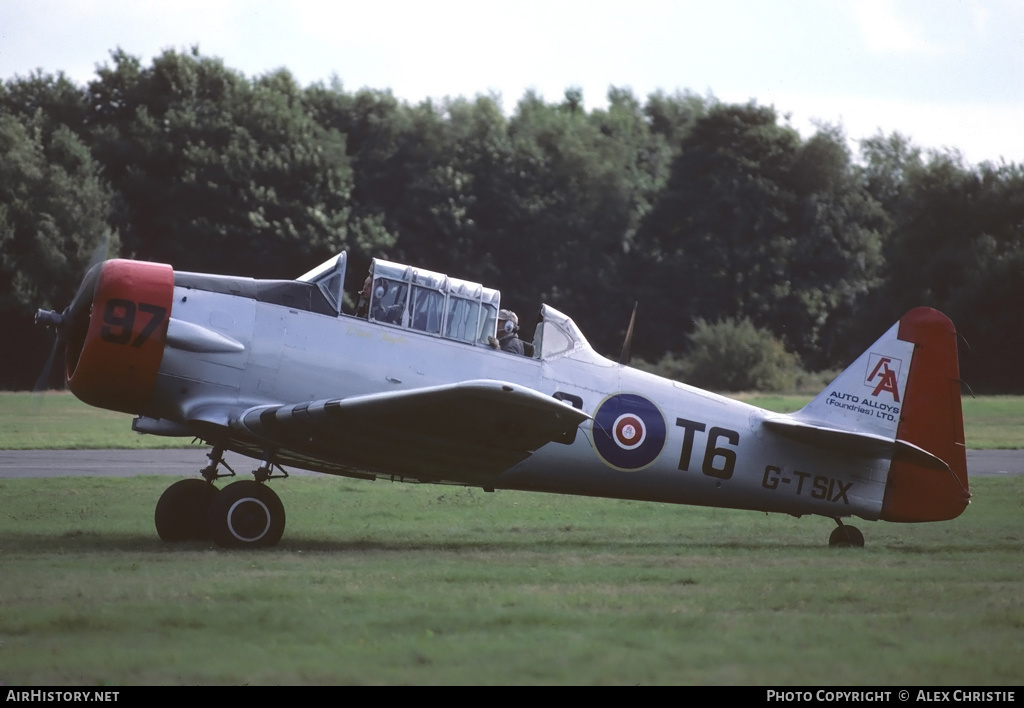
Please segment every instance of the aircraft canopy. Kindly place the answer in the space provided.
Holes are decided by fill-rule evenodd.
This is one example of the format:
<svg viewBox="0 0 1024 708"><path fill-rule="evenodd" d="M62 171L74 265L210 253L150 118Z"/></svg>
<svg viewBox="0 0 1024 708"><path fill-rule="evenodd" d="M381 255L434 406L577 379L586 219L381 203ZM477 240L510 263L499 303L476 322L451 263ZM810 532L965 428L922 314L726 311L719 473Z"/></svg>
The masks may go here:
<svg viewBox="0 0 1024 708"><path fill-rule="evenodd" d="M372 285L366 319L476 345L488 346L488 339L496 335L498 313L500 306L500 292L473 282L447 276L443 274L377 258L371 264ZM586 339L571 319L546 304L542 309L533 344L530 348L535 358L549 359L574 353L578 356L592 351ZM341 313L346 264L346 255L343 251L295 280L316 284L335 311Z"/></svg>
<svg viewBox="0 0 1024 708"><path fill-rule="evenodd" d="M371 266L373 281L369 314L370 319L474 344L487 345L488 337L495 335L501 292L478 284L422 269L418 269L381 259L374 259Z"/></svg>

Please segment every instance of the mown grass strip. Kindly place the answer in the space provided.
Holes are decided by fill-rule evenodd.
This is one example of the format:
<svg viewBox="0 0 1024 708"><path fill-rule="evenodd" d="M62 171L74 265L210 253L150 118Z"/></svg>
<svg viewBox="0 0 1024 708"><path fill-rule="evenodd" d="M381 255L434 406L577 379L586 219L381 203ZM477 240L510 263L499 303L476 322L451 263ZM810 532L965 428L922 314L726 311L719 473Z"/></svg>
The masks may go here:
<svg viewBox="0 0 1024 708"><path fill-rule="evenodd" d="M189 446L190 439L161 437L149 435L139 435L131 430L131 415L94 408L83 403L69 393L50 392L38 394L27 392L0 392L0 449L145 449Z"/></svg>
<svg viewBox="0 0 1024 708"><path fill-rule="evenodd" d="M218 684L559 684L966 685L1019 683L1024 625L1024 534L1021 530L1024 478L984 478L973 482L974 502L957 521L916 525L858 522L868 539L866 549L828 549L826 540L832 521L670 505L308 477L275 483L288 509L288 529L279 548L261 552L225 552L201 543L164 546L152 530L153 505L169 481L155 478L0 479L0 679L5 685Z"/></svg>

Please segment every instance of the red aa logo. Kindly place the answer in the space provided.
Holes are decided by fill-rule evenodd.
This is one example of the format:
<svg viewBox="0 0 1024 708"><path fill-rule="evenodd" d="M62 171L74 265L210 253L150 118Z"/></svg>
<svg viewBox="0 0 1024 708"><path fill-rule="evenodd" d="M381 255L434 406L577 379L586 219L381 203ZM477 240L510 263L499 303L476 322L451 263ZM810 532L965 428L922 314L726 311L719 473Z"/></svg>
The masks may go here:
<svg viewBox="0 0 1024 708"><path fill-rule="evenodd" d="M901 361L888 356L871 353L869 360L868 375L864 384L873 388L872 395L877 397L883 391L891 394L895 402L899 402L898 379Z"/></svg>

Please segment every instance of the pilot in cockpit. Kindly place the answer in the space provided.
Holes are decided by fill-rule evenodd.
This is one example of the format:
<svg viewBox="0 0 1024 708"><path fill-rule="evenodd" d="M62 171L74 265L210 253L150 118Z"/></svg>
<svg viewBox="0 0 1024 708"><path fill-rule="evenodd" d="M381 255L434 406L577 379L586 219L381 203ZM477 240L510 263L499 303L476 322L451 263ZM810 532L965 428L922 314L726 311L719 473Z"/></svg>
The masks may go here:
<svg viewBox="0 0 1024 708"><path fill-rule="evenodd" d="M389 307L384 305L383 300L389 289L389 281L383 278L379 278L374 282L372 274L368 274L361 290L356 312L356 316L365 319L371 319L371 313L373 320L395 324L399 323L401 319L402 306L398 303Z"/></svg>
<svg viewBox="0 0 1024 708"><path fill-rule="evenodd" d="M518 337L518 317L515 312L505 309L501 309L498 314L497 333L497 348L503 351L520 355L525 355L524 343Z"/></svg>
<svg viewBox="0 0 1024 708"><path fill-rule="evenodd" d="M372 283L372 274L368 274L361 289L356 309L355 316L364 319L368 319L369 313L370 298Z"/></svg>

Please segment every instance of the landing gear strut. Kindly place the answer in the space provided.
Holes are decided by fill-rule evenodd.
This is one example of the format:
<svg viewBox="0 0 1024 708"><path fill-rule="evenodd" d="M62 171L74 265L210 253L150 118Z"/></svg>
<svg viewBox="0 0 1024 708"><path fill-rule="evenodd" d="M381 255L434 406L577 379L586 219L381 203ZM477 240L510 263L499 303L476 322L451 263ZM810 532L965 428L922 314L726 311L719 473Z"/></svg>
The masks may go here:
<svg viewBox="0 0 1024 708"><path fill-rule="evenodd" d="M853 526L844 525L840 518L834 518L838 526L831 534L829 540L830 547L864 547L864 537L860 530Z"/></svg>
<svg viewBox="0 0 1024 708"><path fill-rule="evenodd" d="M261 467L253 472L254 480L236 481L226 486L212 499L207 511L207 526L216 545L228 548L258 548L275 546L281 539L285 526L285 512L283 504L277 494L264 483L273 477L273 452L269 449L265 454Z"/></svg>
<svg viewBox="0 0 1024 708"><path fill-rule="evenodd" d="M166 542L197 541L210 539L207 521L208 511L211 501L219 491L213 484L215 480L225 475L218 475L217 468L220 463L231 469L223 460L224 447L216 445L209 454L210 464L201 471L204 480L194 479L181 480L171 485L161 496L157 504L155 514L155 523L159 537Z"/></svg>
<svg viewBox="0 0 1024 708"><path fill-rule="evenodd" d="M237 481L218 491L214 484L217 479L236 476L234 470L223 460L224 446L218 444L207 454L211 463L201 470L202 479L186 479L172 484L161 496L156 508L155 519L158 535L166 542L212 539L219 546L231 548L250 548L275 546L280 540L285 526L285 511L279 496L264 483L273 476L273 450L266 451L261 467L253 472L254 480ZM231 474L218 474L220 464L227 468ZM283 474L278 476L288 476L278 465Z"/></svg>
<svg viewBox="0 0 1024 708"><path fill-rule="evenodd" d="M222 547L267 547L276 545L283 534L285 523L284 507L276 493L264 484L271 477L274 466L271 451L267 451L261 467L253 472L255 481L239 481L228 485L219 491L213 483L218 479L237 476L223 458L224 446L216 445L208 455L210 463L200 471L203 479L188 479L175 482L161 496L156 506L155 523L159 537L166 542L213 540ZM222 464L231 474L220 474L217 469Z"/></svg>

